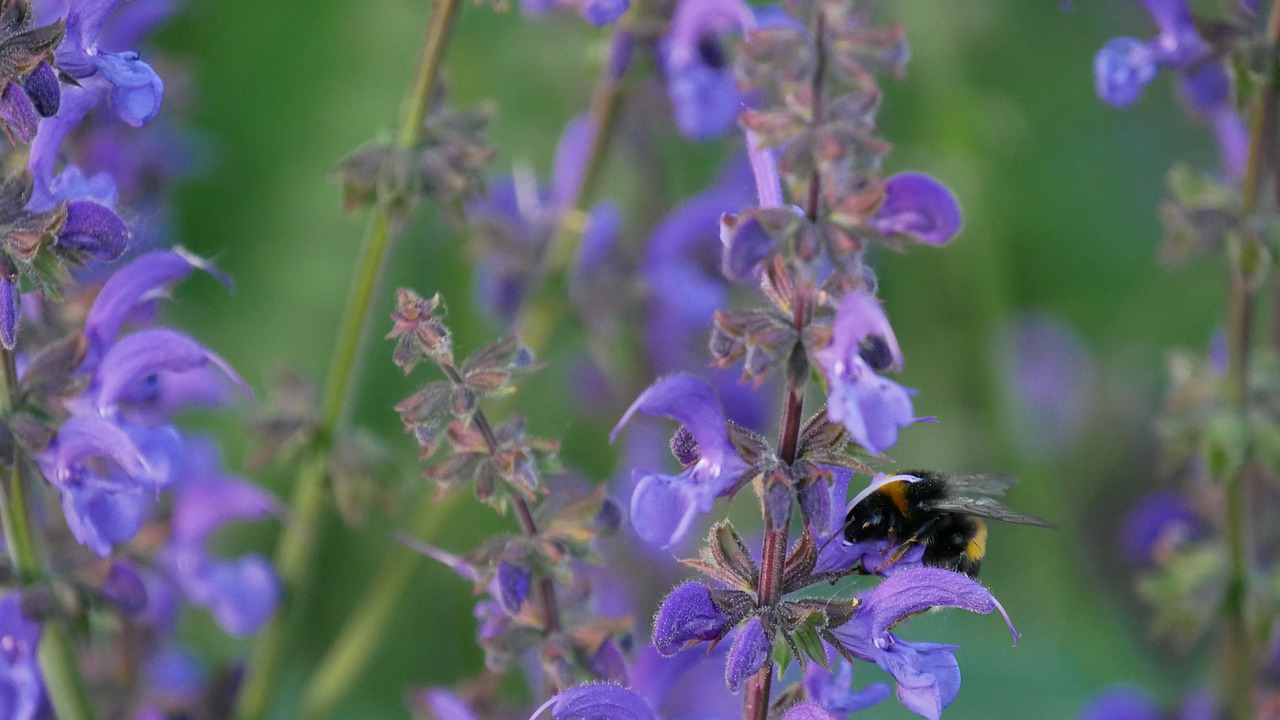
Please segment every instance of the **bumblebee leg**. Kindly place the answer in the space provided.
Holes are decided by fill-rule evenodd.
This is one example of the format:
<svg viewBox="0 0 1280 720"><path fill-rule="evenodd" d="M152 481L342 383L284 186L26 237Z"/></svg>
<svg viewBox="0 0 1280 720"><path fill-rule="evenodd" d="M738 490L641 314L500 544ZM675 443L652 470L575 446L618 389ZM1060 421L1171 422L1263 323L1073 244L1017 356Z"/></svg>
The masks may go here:
<svg viewBox="0 0 1280 720"><path fill-rule="evenodd" d="M940 516L933 516L924 521L909 538L895 546L893 551L885 561L876 569L875 574L879 575L886 568L902 560L913 545L921 542L921 538L926 536L938 522Z"/></svg>

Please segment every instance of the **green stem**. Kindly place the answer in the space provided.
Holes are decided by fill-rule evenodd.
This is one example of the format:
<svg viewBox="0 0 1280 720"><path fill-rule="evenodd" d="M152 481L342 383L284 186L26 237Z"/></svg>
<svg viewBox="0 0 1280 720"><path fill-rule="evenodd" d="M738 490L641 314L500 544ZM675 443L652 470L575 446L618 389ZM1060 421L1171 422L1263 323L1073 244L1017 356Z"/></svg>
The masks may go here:
<svg viewBox="0 0 1280 720"><path fill-rule="evenodd" d="M415 572L421 565L421 555L397 543L374 577L334 643L309 681L303 694L300 718L311 720L327 717L361 674L383 636L397 606ZM414 537L428 537L434 533L449 509L461 495L454 495L438 504L431 493L422 493L406 533Z"/></svg>
<svg viewBox="0 0 1280 720"><path fill-rule="evenodd" d="M96 717L78 663L73 643L61 619L54 618L44 623L38 656L42 676L48 696L58 718L62 720L92 720ZM26 497L26 479L24 470L27 460L16 448L7 488L0 495L0 515L9 555L21 584L25 585L44 581L50 574L37 544ZM0 394L0 411L7 415L12 413L18 402L18 389L15 360L12 352L0 350L0 381L4 385Z"/></svg>
<svg viewBox="0 0 1280 720"><path fill-rule="evenodd" d="M419 554L398 546L380 568L308 683L303 693L301 718L312 720L327 717L365 669L378 642L385 633L400 599L418 567ZM574 216L597 181L616 123L621 78L607 65L597 82L588 113L594 129L579 183L570 202L566 217ZM568 263L580 232L572 222L563 222L546 253L534 288L554 284L547 279ZM413 537L429 537L446 514L453 498L437 505L428 492L420 498L408 531ZM538 348L546 338L546 329L537 319L556 319L560 313L549 311L538 303L531 303L534 307L527 315L523 337L527 345ZM538 593L546 628L556 628L559 623L553 587L547 581L539 584ZM536 533L527 510L520 514L523 531ZM621 29L616 32L612 43L622 42ZM541 291L538 298L545 299L549 294Z"/></svg>
<svg viewBox="0 0 1280 720"><path fill-rule="evenodd" d="M1251 544L1247 509L1249 468L1252 449L1250 442L1243 460L1226 480L1226 530L1229 546L1229 571L1224 602L1227 630L1225 634L1221 670L1222 692L1234 720L1247 720L1255 716L1253 653L1249 622L1250 568ZM1247 232L1253 232L1262 186L1273 141L1277 94L1276 57L1280 44L1280 4L1273 3L1265 33L1269 44L1269 63L1266 76L1255 92L1250 113L1250 138L1247 162L1241 193L1241 209ZM1228 256L1229 294L1226 320L1228 361L1226 397L1229 407L1246 423L1249 410L1249 378L1253 330L1257 301L1256 272Z"/></svg>
<svg viewBox="0 0 1280 720"><path fill-rule="evenodd" d="M375 207L361 248L330 363L325 389L320 437L311 459L303 465L294 491L288 523L284 527L276 552L277 567L285 590L282 606L259 638L236 706L236 717L246 720L264 717L275 688L278 668L297 603L304 596L324 507L324 490L327 469L324 457L330 438L345 414L352 379L361 350L371 303L392 239L391 206L381 202ZM417 144L448 36L459 5L459 0L437 0L423 42L411 84L405 100L395 138L398 146L409 149Z"/></svg>

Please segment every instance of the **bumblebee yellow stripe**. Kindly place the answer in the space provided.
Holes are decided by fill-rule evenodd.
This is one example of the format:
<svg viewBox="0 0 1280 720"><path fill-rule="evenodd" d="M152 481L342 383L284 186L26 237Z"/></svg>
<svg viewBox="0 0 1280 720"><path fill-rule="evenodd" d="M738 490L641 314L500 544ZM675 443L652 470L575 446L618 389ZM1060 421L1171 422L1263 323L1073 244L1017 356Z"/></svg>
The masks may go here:
<svg viewBox="0 0 1280 720"><path fill-rule="evenodd" d="M965 552L966 558L971 562L976 562L982 559L985 555L987 536L987 527L983 521L975 518L971 519L975 526L975 534L966 545Z"/></svg>
<svg viewBox="0 0 1280 720"><path fill-rule="evenodd" d="M904 517L908 515L907 503L905 494L907 483L906 481L895 481L884 485L878 490L891 499L893 503L898 510Z"/></svg>

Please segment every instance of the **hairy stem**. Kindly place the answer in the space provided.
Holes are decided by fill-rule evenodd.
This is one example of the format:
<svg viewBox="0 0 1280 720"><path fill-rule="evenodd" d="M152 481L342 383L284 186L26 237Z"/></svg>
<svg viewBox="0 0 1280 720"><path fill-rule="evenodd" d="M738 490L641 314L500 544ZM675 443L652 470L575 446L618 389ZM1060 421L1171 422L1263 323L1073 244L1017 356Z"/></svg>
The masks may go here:
<svg viewBox="0 0 1280 720"><path fill-rule="evenodd" d="M1224 602L1227 631L1224 635L1223 660L1220 664L1222 692L1234 720L1247 720L1255 715L1253 656L1248 605L1252 544L1246 507L1251 449L1246 446L1244 460L1226 480L1226 518L1230 563ZM1255 226L1263 180L1275 138L1275 106L1277 99L1277 54L1280 50L1280 3L1273 3L1267 26L1270 59L1267 76L1257 89L1250 110L1249 152L1241 193L1241 206L1246 225ZM1228 360L1227 379L1227 402L1245 423L1249 409L1249 378L1254 320L1257 302L1256 272L1234 258L1229 258L1229 294L1226 319Z"/></svg>
<svg viewBox="0 0 1280 720"><path fill-rule="evenodd" d="M304 690L301 717L311 720L327 717L365 669L377 644L384 635L398 603L419 565L420 555L407 548L396 546L381 566L339 633L338 638L325 654ZM621 73L614 63L603 69L592 98L589 113L593 134L567 215L574 215L590 188L595 185L614 127L620 98L619 87ZM429 536L438 526L447 505L436 501L430 493L423 493L413 511L408 534L415 537ZM545 579L538 584L538 598L546 628L559 629L559 616L553 585ZM553 244L558 255L571 256L576 231L565 223ZM529 517L529 524L521 523L525 534L536 534L531 512L524 500L518 500L516 510L520 518ZM611 61L617 61L621 44L631 42L621 29L615 33ZM486 419L478 413L481 424L476 427L497 445ZM452 497L444 503L452 505Z"/></svg>
<svg viewBox="0 0 1280 720"><path fill-rule="evenodd" d="M62 619L56 617L44 622L38 652L39 665L48 696L57 716L65 720L92 720L96 717L77 659L74 645ZM16 446L7 486L0 494L0 519L3 523L6 545L10 559L22 585L41 582L51 575L38 545L26 492L28 458ZM0 348L0 379L4 380L0 395L0 411L7 415L13 412L19 401L15 358L12 352Z"/></svg>
<svg viewBox="0 0 1280 720"><path fill-rule="evenodd" d="M327 476L324 448L346 412L352 379L362 347L371 303L392 239L392 207L380 202L373 212L360 252L330 363L324 394L321 439L310 461L304 464L295 486L290 515L277 546L277 565L285 590L282 606L259 638L237 701L236 716L246 720L264 717L276 685L276 677L297 600L302 597L313 563L314 541L323 517L325 480ZM416 146L445 47L460 0L436 0L401 114L395 140L402 149Z"/></svg>

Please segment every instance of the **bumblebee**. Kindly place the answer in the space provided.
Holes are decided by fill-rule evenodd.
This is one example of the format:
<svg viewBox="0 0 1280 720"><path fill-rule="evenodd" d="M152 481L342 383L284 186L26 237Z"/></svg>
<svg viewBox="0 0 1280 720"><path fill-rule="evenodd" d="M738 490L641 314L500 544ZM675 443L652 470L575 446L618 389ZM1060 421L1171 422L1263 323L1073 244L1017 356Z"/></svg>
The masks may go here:
<svg viewBox="0 0 1280 720"><path fill-rule="evenodd" d="M995 500L1017 481L1011 476L994 474L952 475L931 471L911 471L889 477L856 497L847 513L844 536L848 544L888 539L893 550L875 573L900 560L916 544L924 546L923 565L950 569L975 579L986 551L987 529L984 518L1031 526L1054 527L1051 523L1034 516L1015 511Z"/></svg>

